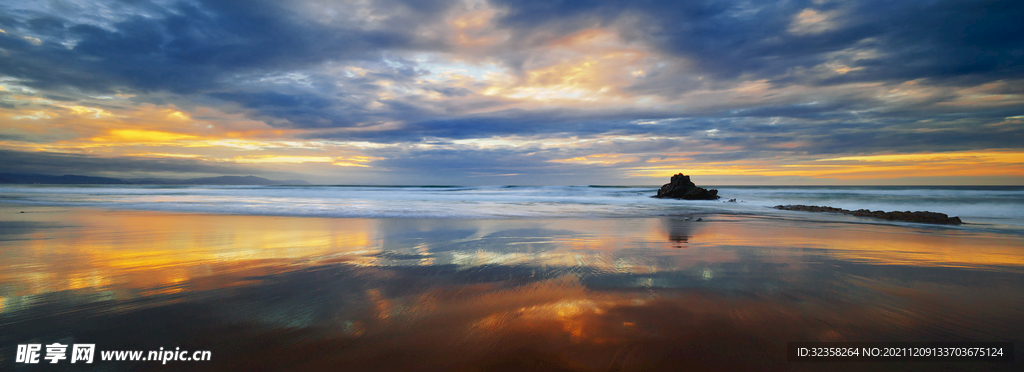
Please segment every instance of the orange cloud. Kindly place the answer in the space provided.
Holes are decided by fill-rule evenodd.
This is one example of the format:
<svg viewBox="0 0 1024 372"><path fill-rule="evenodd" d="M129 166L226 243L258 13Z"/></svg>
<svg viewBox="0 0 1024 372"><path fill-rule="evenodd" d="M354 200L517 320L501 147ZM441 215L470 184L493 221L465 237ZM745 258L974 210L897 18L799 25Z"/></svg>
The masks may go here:
<svg viewBox="0 0 1024 372"><path fill-rule="evenodd" d="M550 160L550 162L570 164L605 165L609 165L621 163L634 162L639 160L638 156L633 156L618 154L595 154L591 155L566 159L560 159Z"/></svg>
<svg viewBox="0 0 1024 372"><path fill-rule="evenodd" d="M496 13L494 10L489 9L465 13L449 21L449 25L454 29L456 33L455 40L456 44L462 47L469 47L490 46L508 39L509 35L507 31L494 30L490 28L490 21Z"/></svg>
<svg viewBox="0 0 1024 372"><path fill-rule="evenodd" d="M152 130L136 129L115 129L107 132L107 135L92 138L91 140L97 142L139 143L160 142L171 142L183 140L189 140L198 138L197 136L184 134Z"/></svg>
<svg viewBox="0 0 1024 372"><path fill-rule="evenodd" d="M298 156L276 155L254 155L252 156L240 156L230 159L230 161L241 163L287 163L291 164L302 163L325 163L334 161L334 158L330 157L312 156Z"/></svg>
<svg viewBox="0 0 1024 372"><path fill-rule="evenodd" d="M796 34L815 34L820 33L834 29L838 27L837 23L835 19L837 14L836 12L821 12L808 8L795 15L789 28L789 32Z"/></svg>
<svg viewBox="0 0 1024 372"><path fill-rule="evenodd" d="M137 153L135 154L126 154L126 156L138 157L161 158L199 158L203 157L202 155L192 154L185 154L163 153Z"/></svg>
<svg viewBox="0 0 1024 372"><path fill-rule="evenodd" d="M554 41L536 53L536 58L529 63L522 79L491 80L492 85L483 91L484 95L505 97L516 100L537 101L607 101L633 97L622 89L632 85L635 79L644 76L650 54L635 46L623 42L614 31L605 29L589 29Z"/></svg>
<svg viewBox="0 0 1024 372"><path fill-rule="evenodd" d="M371 167L367 163L377 160L384 159L379 157L365 156L332 157L328 156L306 156L284 155L253 155L249 156L239 156L224 160L239 163L257 163L290 164L313 163L330 163L335 166L352 167Z"/></svg>
<svg viewBox="0 0 1024 372"><path fill-rule="evenodd" d="M856 156L821 159L816 161L848 161L871 162L967 162L972 164L983 163L993 163L1024 164L1024 152L1010 151L975 151L971 152L930 153L918 154L900 154Z"/></svg>
<svg viewBox="0 0 1024 372"><path fill-rule="evenodd" d="M1024 152L1012 151L987 150L983 151L941 153L896 154L838 157L806 161L797 159L764 161L745 161L704 163L697 165L682 162L675 165L661 165L653 167L631 167L626 170L635 177L655 177L664 178L680 172L690 174L744 176L790 176L816 178L851 179L888 179L908 177L975 176L1024 176ZM833 164L822 164L818 162L829 162Z"/></svg>

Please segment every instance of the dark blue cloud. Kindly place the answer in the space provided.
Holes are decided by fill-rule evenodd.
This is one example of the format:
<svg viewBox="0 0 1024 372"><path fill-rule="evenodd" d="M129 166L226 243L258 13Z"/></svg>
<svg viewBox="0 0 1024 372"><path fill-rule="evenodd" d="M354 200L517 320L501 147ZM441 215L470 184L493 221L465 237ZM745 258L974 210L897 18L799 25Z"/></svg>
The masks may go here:
<svg viewBox="0 0 1024 372"><path fill-rule="evenodd" d="M818 82L823 85L854 81L902 81L920 78L943 79L971 76L973 82L1024 77L1024 22L1024 3L1017 1L947 1L910 2L871 0L817 4L811 1L767 2L735 1L649 1L613 2L530 0L524 1L496 0L509 10L502 22L524 34L574 31L566 25L581 28L612 24L617 20L639 19L625 26L624 35L649 42L666 52L687 58L704 73L728 79L747 74L769 79L782 79L795 67L813 67L826 61L830 53L852 48L876 48L881 54L875 58L857 60L851 67L862 67L851 73ZM835 28L815 33L790 33L794 16L806 9L835 14ZM566 19L582 19L590 22L565 22Z"/></svg>
<svg viewBox="0 0 1024 372"><path fill-rule="evenodd" d="M358 132L320 133L310 134L308 138L347 139L359 139L383 142L398 142L417 141L426 138L462 139L517 135L551 137L569 137L573 136L585 138L601 135L624 135L657 133L679 135L686 135L693 131L710 129L710 126L702 121L688 121L679 125L658 127L634 124L635 119L660 119L668 117L668 113L645 113L626 111L578 110L564 109L533 110L509 109L483 114L436 118L412 121L392 130L369 132Z"/></svg>
<svg viewBox="0 0 1024 372"><path fill-rule="evenodd" d="M665 52L688 59L704 73L728 80L746 74L781 82L793 80L787 73L797 67L809 68L825 62L829 54L851 48L872 48L880 53L877 57L850 61L851 73L820 79L817 84L835 84L856 81L904 81L918 78L947 79L970 76L972 82L1024 77L1024 3L1017 1L945 1L923 2L862 1L818 4L811 1L764 3L745 1L509 1L497 0L492 3L508 11L499 21L526 42L540 43L586 27L617 25L624 37L649 43ZM417 27L437 21L451 5L449 1L374 2L376 7L386 12L403 7L416 16L395 17L383 27L324 25L300 17L285 3L270 1L201 1L174 3L170 8L144 2L132 2L151 14L132 15L105 28L77 23L47 13L21 20L10 17L0 19L4 27L29 30L47 37L41 46L11 36L0 38L0 46L10 53L0 61L4 74L20 78L35 87L73 86L93 90L133 89L140 90L167 90L183 93L207 90L229 74L258 70L293 69L339 59L379 60L382 52L400 50L444 51L444 43L419 37ZM835 13L836 28L813 34L795 34L789 31L795 15L805 9ZM508 59L521 62L527 58L506 53ZM57 40L75 41L71 50Z"/></svg>
<svg viewBox="0 0 1024 372"><path fill-rule="evenodd" d="M42 45L34 45L26 40L8 35L0 38L0 47L7 51L0 59L0 71L33 87L48 88L71 87L89 91L169 91L179 93L199 93L215 89L227 77L240 73L301 68L333 60L358 59L379 59L383 50L429 48L430 41L421 41L411 30L439 16L450 2L436 1L430 3L393 1L373 4L383 7L409 8L416 16L396 17L381 27L366 28L319 24L302 18L285 3L270 1L218 1L179 2L165 8L153 4L143 3L151 14L130 14L124 19L105 27L89 24L75 24L48 14L23 20L6 17L0 21L5 28L30 30L44 37Z"/></svg>
<svg viewBox="0 0 1024 372"><path fill-rule="evenodd" d="M319 129L306 138L363 140L383 143L437 141L498 136L590 138L609 135L687 138L717 145L740 146L730 158L761 156L779 142L804 141L803 153L871 152L899 149L1019 148L1021 129L985 127L987 123L1022 114L1018 105L993 108L938 105L954 98L951 93L909 103L888 101L862 93L800 94L753 103L712 102L710 107L635 109L523 109L492 111L504 103L462 87L416 82L430 71L409 56L415 52L447 52L455 50L439 36L423 37L423 29L444 25L454 1L382 1L369 4L374 13L388 16L374 25L353 17L327 22L300 11L298 4L270 1L208 1L157 3L141 1L118 3L119 16L107 22L87 22L67 12L0 11L0 50L0 73L57 100L75 100L76 95L113 92L166 94L169 103L222 105L223 110L238 110L277 127ZM494 27L507 29L513 36L500 50L470 51L466 59L494 57L517 70L547 43L586 28L609 27L627 41L650 47L665 61L682 61L674 69L654 70L624 91L636 94L655 94L671 101L696 88L730 88L742 81L763 79L779 88L794 84L820 88L868 81L884 88L920 78L931 87L971 87L990 82L1024 78L1024 1L946 1L912 2L866 0L849 2L653 1L495 1L491 3L503 10ZM408 154L403 168L446 161L472 169L505 169L493 162L474 165L472 157L500 158L497 154L466 153L461 164L452 153ZM794 16L807 9L834 16L834 27L803 33L793 33ZM678 141L652 140L638 143L609 143L608 152L682 151ZM547 156L509 161L521 167L558 167L545 161L573 153L549 152ZM415 94L390 96L387 87L438 92L449 100L431 101ZM851 68L846 74L818 74L812 69L834 59ZM1024 94L1020 85L1006 84L989 89L988 94ZM396 130L348 131L343 128L372 126L390 122ZM336 73L340 65L363 67L361 74ZM280 77L295 72L303 81ZM16 104L0 100L1 107L16 108ZM676 118L652 125L640 122ZM39 43L16 35L37 36Z"/></svg>
<svg viewBox="0 0 1024 372"><path fill-rule="evenodd" d="M260 174L259 170L249 167L211 163L190 159L167 159L124 157L101 157L89 155L45 152L31 152L4 150L0 150L0 155L4 160L0 165L0 173L49 174L53 175L74 174L121 174L125 172L163 172L186 173L222 174Z"/></svg>

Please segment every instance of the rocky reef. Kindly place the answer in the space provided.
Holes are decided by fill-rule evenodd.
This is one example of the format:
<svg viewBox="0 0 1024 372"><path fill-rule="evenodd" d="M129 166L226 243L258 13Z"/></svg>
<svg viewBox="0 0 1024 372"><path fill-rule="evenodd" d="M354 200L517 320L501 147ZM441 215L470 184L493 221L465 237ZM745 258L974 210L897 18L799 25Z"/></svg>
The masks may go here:
<svg viewBox="0 0 1024 372"><path fill-rule="evenodd" d="M695 200L715 200L721 198L717 195L718 191L714 189L709 190L696 186L690 179L690 177L681 173L673 176L668 184L663 185L654 197L657 198L665 198Z"/></svg>
<svg viewBox="0 0 1024 372"><path fill-rule="evenodd" d="M871 211L866 209L854 210L849 210L825 206L789 205L779 205L772 208L783 210L815 212L827 212L847 214L862 217L871 217L889 220L922 223L957 225L963 224L958 217L951 217L942 213L923 211L895 211L891 212L877 211Z"/></svg>

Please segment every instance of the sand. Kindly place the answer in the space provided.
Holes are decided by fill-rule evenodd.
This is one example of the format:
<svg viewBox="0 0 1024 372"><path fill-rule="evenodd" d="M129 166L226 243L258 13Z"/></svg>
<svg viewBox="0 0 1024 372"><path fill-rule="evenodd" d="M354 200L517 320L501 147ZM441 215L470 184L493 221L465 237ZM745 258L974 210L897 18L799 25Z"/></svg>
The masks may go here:
<svg viewBox="0 0 1024 372"><path fill-rule="evenodd" d="M12 362L17 343L90 342L100 350L155 350L161 347L212 351L212 362L95 362L104 368L171 370L582 370L863 370L865 365L787 363L785 343L800 341L1005 341L1024 337L1024 239L1017 235L971 232L945 227L797 221L779 217L707 215L699 222L676 218L450 220L428 219L338 219L131 212L81 208L0 205L0 348L5 365ZM881 364L868 365L871 369L933 370L940 367L1010 370L1020 364Z"/></svg>

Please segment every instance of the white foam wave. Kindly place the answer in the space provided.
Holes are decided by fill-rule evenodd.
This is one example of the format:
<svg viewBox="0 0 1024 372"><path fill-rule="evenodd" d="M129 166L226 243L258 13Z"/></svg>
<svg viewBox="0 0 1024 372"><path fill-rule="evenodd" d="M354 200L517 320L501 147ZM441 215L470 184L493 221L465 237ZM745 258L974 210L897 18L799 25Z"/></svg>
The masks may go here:
<svg viewBox="0 0 1024 372"><path fill-rule="evenodd" d="M723 199L718 201L684 201L652 199L657 189L648 187L609 187L563 186L510 187L506 186L470 187L284 186L38 186L0 185L0 201L22 204L85 206L119 209L257 215L382 218L480 218L637 217L719 213L774 214L768 207L781 204L825 205L847 209L896 210L927 210L958 216L964 219L1024 226L1024 188L799 187L719 187ZM737 203L726 202L734 197Z"/></svg>

